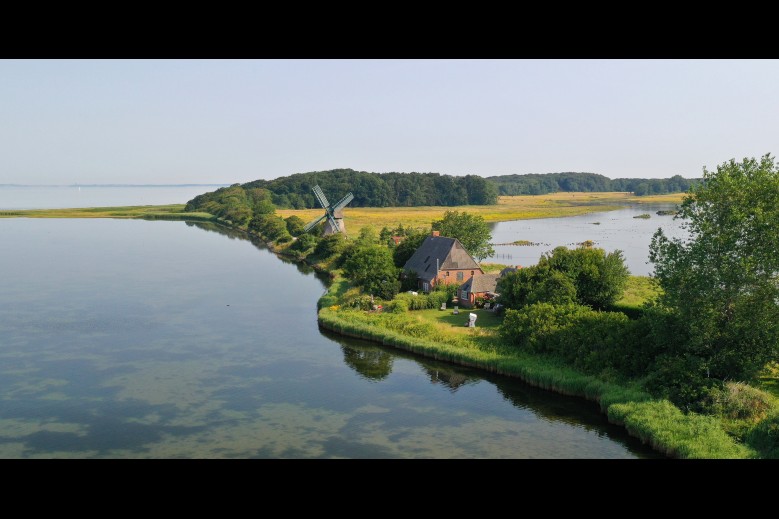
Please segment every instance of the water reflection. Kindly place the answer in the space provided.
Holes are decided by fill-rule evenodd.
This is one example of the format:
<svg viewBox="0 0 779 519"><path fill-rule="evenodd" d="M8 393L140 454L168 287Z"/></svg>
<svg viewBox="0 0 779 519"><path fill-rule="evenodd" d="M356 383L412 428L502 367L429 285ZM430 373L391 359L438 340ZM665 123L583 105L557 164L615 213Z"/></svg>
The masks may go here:
<svg viewBox="0 0 779 519"><path fill-rule="evenodd" d="M322 329L322 334L340 344L346 364L353 368L360 376L375 380L383 380L391 373L393 363L401 360L413 362L426 376L431 386L441 388L453 395L464 388L473 386L494 387L498 395L516 409L550 424L559 424L579 428L592 433L598 437L622 444L639 456L647 458L660 458L665 457L642 444L639 440L628 435L624 428L609 423L596 404L577 397L561 395L528 385L515 378L497 375L432 360L409 353L358 339L344 337ZM354 364L354 359L370 359L363 363ZM479 414L485 410L480 407ZM528 418L518 418L524 421Z"/></svg>
<svg viewBox="0 0 779 519"><path fill-rule="evenodd" d="M366 346L358 348L342 344L341 348L343 352L345 364L367 379L375 381L379 381L388 377L392 371L393 361L393 355L375 346Z"/></svg>
<svg viewBox="0 0 779 519"><path fill-rule="evenodd" d="M226 236L231 239L237 239L249 241L257 248L264 251L269 251L266 243L256 236L246 232L211 222L191 221L185 221L186 225L190 227L195 227L210 232L214 232ZM286 264L294 265L300 273L307 275L314 273L319 279L326 282L328 279L327 275L318 273L310 266L306 264L284 256L279 255L275 258Z"/></svg>

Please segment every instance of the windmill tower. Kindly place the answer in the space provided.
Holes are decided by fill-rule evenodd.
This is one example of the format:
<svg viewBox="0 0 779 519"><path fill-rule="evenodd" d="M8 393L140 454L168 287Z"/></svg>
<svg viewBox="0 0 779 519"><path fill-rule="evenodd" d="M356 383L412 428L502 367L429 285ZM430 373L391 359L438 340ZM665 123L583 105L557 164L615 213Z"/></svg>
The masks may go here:
<svg viewBox="0 0 779 519"><path fill-rule="evenodd" d="M304 228L305 233L325 219L327 220L323 234L324 236L340 232L346 233L343 220L343 209L355 196L350 192L334 205L330 205L319 185L314 185L313 191L317 199L325 210L325 214L307 224Z"/></svg>

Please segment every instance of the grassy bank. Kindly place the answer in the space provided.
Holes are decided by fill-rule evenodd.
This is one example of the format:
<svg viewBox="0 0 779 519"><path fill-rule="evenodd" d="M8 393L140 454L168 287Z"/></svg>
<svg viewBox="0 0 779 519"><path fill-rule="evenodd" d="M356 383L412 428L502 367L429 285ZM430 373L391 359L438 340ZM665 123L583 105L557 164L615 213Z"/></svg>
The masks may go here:
<svg viewBox="0 0 779 519"><path fill-rule="evenodd" d="M132 218L190 220L210 221L215 219L213 215L205 213L184 212L184 204L172 204L170 205L144 206L130 206L83 208L49 209L19 210L12 210L0 211L0 218L22 217L29 218Z"/></svg>
<svg viewBox="0 0 779 519"><path fill-rule="evenodd" d="M581 397L598 402L610 421L624 426L629 433L669 456L683 458L747 458L757 456L755 451L737 442L727 434L715 418L692 413L684 414L668 401L652 399L636 382L608 381L580 373L555 359L523 353L504 343L495 331L499 321L488 319L484 310L477 310L477 328L462 327L463 314L452 316L451 311L423 310L392 314L371 313L345 309L332 305L320 309L318 320L323 328L348 336L369 340L431 358L518 378L534 386L568 395Z"/></svg>

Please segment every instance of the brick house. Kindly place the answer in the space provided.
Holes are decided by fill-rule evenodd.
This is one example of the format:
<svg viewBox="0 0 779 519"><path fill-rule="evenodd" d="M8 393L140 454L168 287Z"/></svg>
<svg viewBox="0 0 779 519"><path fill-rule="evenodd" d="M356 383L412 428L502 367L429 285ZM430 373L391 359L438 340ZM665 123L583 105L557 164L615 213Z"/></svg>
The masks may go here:
<svg viewBox="0 0 779 519"><path fill-rule="evenodd" d="M496 287L500 274L485 274L471 278L460 286L457 294L460 305L464 307L474 307L477 298L490 298L495 295Z"/></svg>
<svg viewBox="0 0 779 519"><path fill-rule="evenodd" d="M494 299L497 294L496 289L498 280L508 274L522 268L520 265L513 267L506 267L498 274L486 274L472 278L459 287L457 295L460 304L465 307L470 307L474 306L477 298Z"/></svg>
<svg viewBox="0 0 779 519"><path fill-rule="evenodd" d="M433 231L408 260L403 267L403 274L407 276L415 273L417 277L417 287L424 292L429 292L437 285L442 283L460 285L472 278L484 275L483 270L459 241L455 238L441 237L438 231Z"/></svg>

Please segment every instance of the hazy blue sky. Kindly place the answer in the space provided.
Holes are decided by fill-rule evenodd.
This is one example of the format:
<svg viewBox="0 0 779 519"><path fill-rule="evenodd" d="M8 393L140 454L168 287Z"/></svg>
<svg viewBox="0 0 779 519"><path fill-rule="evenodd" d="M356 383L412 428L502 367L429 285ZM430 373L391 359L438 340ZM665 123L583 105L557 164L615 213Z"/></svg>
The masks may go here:
<svg viewBox="0 0 779 519"><path fill-rule="evenodd" d="M580 171L600 173L609 177L695 177L727 160L779 153L779 60L123 60L0 60L0 183L54 184L91 183L230 183L338 168L380 172L434 172L456 175L491 175Z"/></svg>

